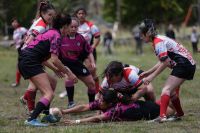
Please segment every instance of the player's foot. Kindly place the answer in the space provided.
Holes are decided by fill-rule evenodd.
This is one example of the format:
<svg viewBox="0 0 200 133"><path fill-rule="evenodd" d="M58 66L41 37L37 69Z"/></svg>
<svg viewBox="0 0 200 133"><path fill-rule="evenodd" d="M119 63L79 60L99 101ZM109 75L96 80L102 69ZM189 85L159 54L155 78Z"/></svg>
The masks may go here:
<svg viewBox="0 0 200 133"><path fill-rule="evenodd" d="M11 87L15 87L19 86L19 83L13 83L12 82Z"/></svg>
<svg viewBox="0 0 200 133"><path fill-rule="evenodd" d="M169 116L167 120L170 121L177 121L181 120L183 115L182 116L178 116L176 113L175 115Z"/></svg>
<svg viewBox="0 0 200 133"><path fill-rule="evenodd" d="M34 119L30 121L26 120L24 123L25 125L37 127L45 127L49 125L47 124L42 123L36 119Z"/></svg>
<svg viewBox="0 0 200 133"><path fill-rule="evenodd" d="M77 105L74 103L76 102L72 101L70 103L69 101L67 108L70 109L68 108L72 108Z"/></svg>
<svg viewBox="0 0 200 133"><path fill-rule="evenodd" d="M59 96L61 98L65 98L63 97L67 96L67 91L64 91L60 93Z"/></svg>
<svg viewBox="0 0 200 133"><path fill-rule="evenodd" d="M162 117L160 117L160 116L152 120L148 121L148 123L152 123L155 122L160 123L167 122L168 121L166 116Z"/></svg>
<svg viewBox="0 0 200 133"><path fill-rule="evenodd" d="M27 100L23 98L25 97L23 96L21 96L20 99L20 103L22 104L26 111L26 114L30 116L30 115L33 111L34 110L30 111L29 110L27 104Z"/></svg>

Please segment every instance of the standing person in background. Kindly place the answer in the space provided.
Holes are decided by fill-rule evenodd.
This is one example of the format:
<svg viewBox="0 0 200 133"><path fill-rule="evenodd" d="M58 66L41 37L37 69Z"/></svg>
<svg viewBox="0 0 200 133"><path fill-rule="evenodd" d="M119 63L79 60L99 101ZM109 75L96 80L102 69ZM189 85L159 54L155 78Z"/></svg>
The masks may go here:
<svg viewBox="0 0 200 133"><path fill-rule="evenodd" d="M43 33L49 29L52 23L53 19L53 18L55 15L55 9L53 5L47 1L45 2L41 2L40 5L37 18L36 19L33 23L28 32L25 40L24 45L22 48L23 50L36 36ZM30 81L29 80L29 84L27 89L24 94L20 99L20 101L25 107L26 110L27 108L27 114L29 114L34 111L35 105L35 100L37 89L35 85Z"/></svg>
<svg viewBox="0 0 200 133"><path fill-rule="evenodd" d="M190 38L192 46L193 52L194 54L198 52L198 45L197 47L198 43L199 37L198 35L196 26L193 26L192 28L192 32L190 36Z"/></svg>
<svg viewBox="0 0 200 133"><path fill-rule="evenodd" d="M136 55L142 55L143 53L143 43L141 38L140 37L140 31L138 25L137 25L133 28L132 33L135 40L136 46Z"/></svg>
<svg viewBox="0 0 200 133"><path fill-rule="evenodd" d="M179 43L168 37L160 35L157 34L156 28L153 20L149 19L146 19L142 21L140 25L140 29L142 34L142 38L146 43L151 42L154 49L155 53L159 60L157 64L147 71L144 72L140 74L141 79L144 76L143 80L144 84L148 85L151 82L165 69L169 66L172 70L171 74L168 77L162 90L160 101L161 101L160 110L160 116L153 121L156 122L165 122L169 121L169 118L166 117L166 111L169 104L170 99L176 111L176 113L173 118L175 119L170 119L170 120L177 120L182 118L180 117L184 116L184 114L180 101L178 94L176 93L177 87L179 87L183 84L185 80L191 80L193 79L196 68L196 64L188 50Z"/></svg>
<svg viewBox="0 0 200 133"><path fill-rule="evenodd" d="M176 38L175 33L173 29L173 25L171 24L170 23L166 32L166 36L170 38L175 40Z"/></svg>
<svg viewBox="0 0 200 133"><path fill-rule="evenodd" d="M87 20L86 19L87 12L86 11L84 8L80 8L76 10L74 16L77 17L80 22L80 24L78 28L78 33L82 35L84 37L88 44L90 44L92 46L93 54L95 60L95 64L97 59L96 51L96 47L99 45L100 41L100 31L98 27L91 22ZM87 58L84 62L85 65L92 75L95 82L96 93L97 92L99 91L99 79L96 72L96 68L90 66L92 66L90 60L88 59ZM72 91L74 91L72 86L65 86L67 90ZM61 99L62 98L68 93L65 91L60 94Z"/></svg>
<svg viewBox="0 0 200 133"><path fill-rule="evenodd" d="M17 18L13 18L12 21L12 27L14 28L13 37L15 48L18 50L21 46L23 42L25 34L27 33L27 29L23 27L22 28ZM11 86L13 87L17 87L20 83L21 75L18 69L18 65L17 67L16 74L16 79L15 83L12 83Z"/></svg>
<svg viewBox="0 0 200 133"><path fill-rule="evenodd" d="M112 33L109 31L107 31L104 35L103 41L105 50L105 52L111 55L112 53L112 51L111 46L113 42Z"/></svg>

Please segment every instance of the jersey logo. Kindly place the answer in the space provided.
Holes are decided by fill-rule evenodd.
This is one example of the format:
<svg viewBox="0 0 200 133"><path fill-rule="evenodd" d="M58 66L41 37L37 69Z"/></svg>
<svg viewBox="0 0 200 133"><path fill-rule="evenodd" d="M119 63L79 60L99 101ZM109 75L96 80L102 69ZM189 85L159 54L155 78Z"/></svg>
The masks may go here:
<svg viewBox="0 0 200 133"><path fill-rule="evenodd" d="M83 71L84 74L88 71L84 68Z"/></svg>

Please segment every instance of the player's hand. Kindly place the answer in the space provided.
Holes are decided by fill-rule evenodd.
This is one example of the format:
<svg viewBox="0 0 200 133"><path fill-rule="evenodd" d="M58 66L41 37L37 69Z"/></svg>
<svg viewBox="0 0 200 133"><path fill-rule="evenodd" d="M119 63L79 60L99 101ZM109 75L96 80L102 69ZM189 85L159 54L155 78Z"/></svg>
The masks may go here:
<svg viewBox="0 0 200 133"><path fill-rule="evenodd" d="M54 72L58 78L64 78L65 76L66 75L59 71L54 71Z"/></svg>
<svg viewBox="0 0 200 133"><path fill-rule="evenodd" d="M143 79L143 78L148 76L150 73L147 71L145 71L143 72L139 75L140 80L141 79Z"/></svg>
<svg viewBox="0 0 200 133"><path fill-rule="evenodd" d="M150 76L143 78L143 81L144 85L149 85L149 83L154 79Z"/></svg>

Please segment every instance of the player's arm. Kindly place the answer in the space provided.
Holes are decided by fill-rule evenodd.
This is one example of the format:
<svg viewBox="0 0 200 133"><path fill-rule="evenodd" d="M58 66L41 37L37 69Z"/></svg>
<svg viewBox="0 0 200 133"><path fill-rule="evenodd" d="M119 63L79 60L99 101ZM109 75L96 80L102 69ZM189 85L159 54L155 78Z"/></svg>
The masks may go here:
<svg viewBox="0 0 200 133"><path fill-rule="evenodd" d="M79 105L69 109L66 109L62 110L62 114L76 113L88 111L90 110L89 104L82 104L84 105Z"/></svg>
<svg viewBox="0 0 200 133"><path fill-rule="evenodd" d="M86 118L74 120L65 120L65 123L68 124L77 124L82 123L97 122L104 121L109 119L109 118L105 116L107 115L102 114L94 116L93 116Z"/></svg>
<svg viewBox="0 0 200 133"><path fill-rule="evenodd" d="M159 67L160 63L160 62L161 61L157 62L158 63L151 68L149 70L145 71L144 72L140 74L140 78L146 77L152 73Z"/></svg>
<svg viewBox="0 0 200 133"><path fill-rule="evenodd" d="M92 47L94 50L100 43L100 35L96 37L94 37L94 45L93 43Z"/></svg>
<svg viewBox="0 0 200 133"><path fill-rule="evenodd" d="M74 81L75 83L79 80L77 78L68 67L64 66L60 60L59 60L57 55L53 53L51 55L51 59L50 57L51 61L56 68L59 68L57 69L65 74L67 74L67 75L69 78L70 79Z"/></svg>

